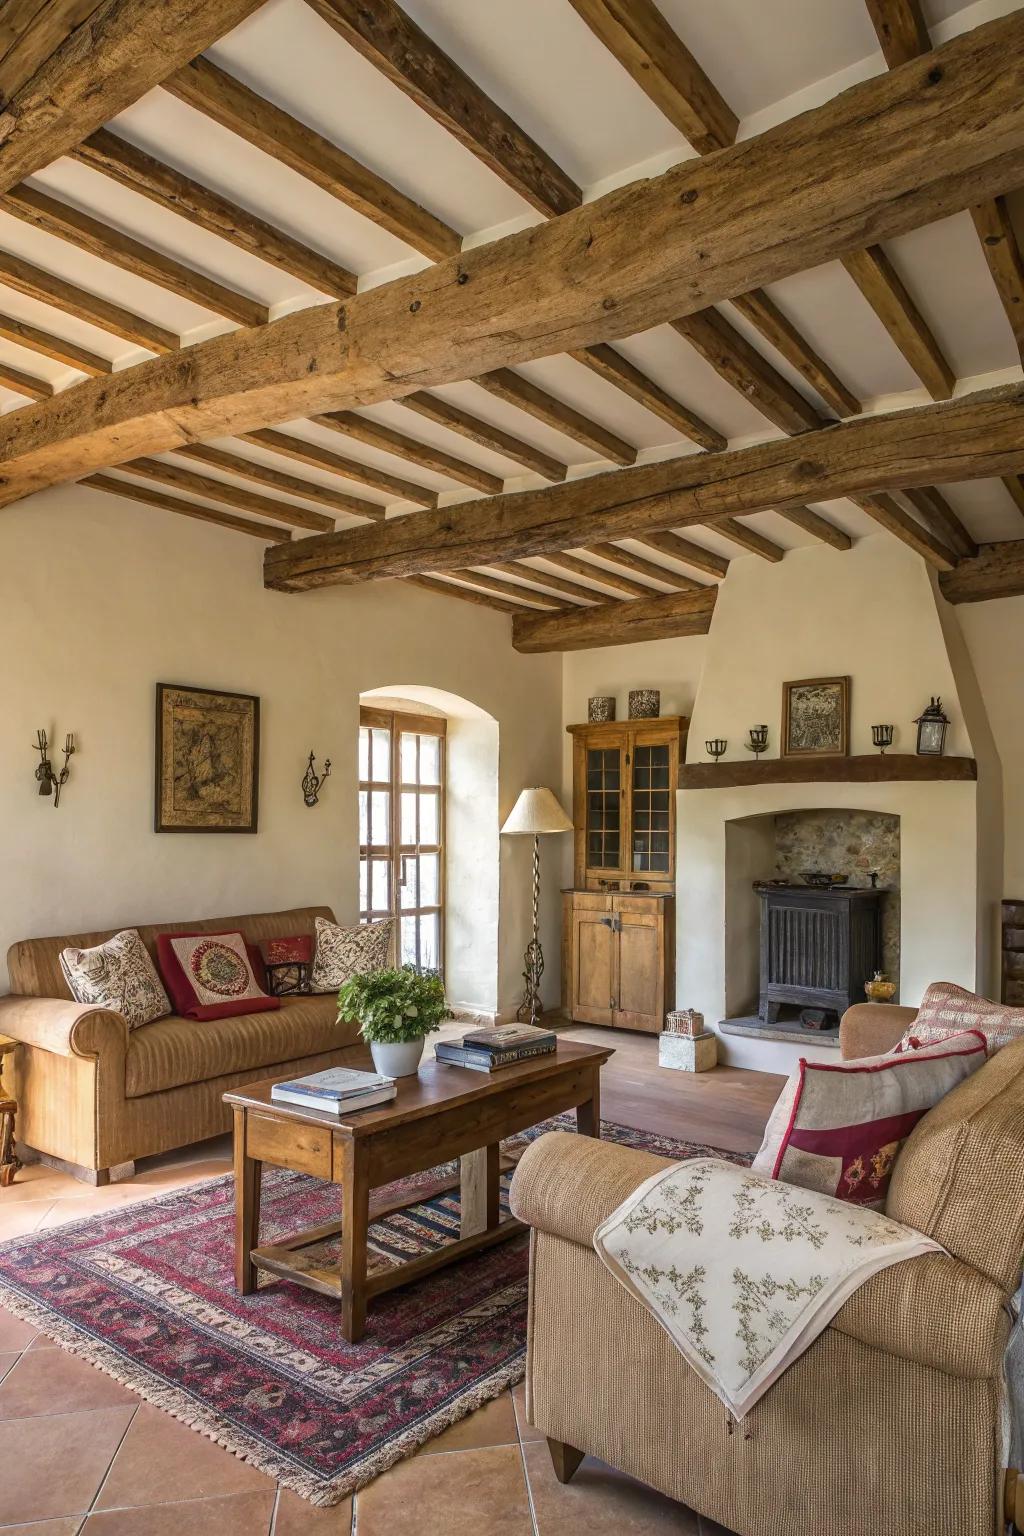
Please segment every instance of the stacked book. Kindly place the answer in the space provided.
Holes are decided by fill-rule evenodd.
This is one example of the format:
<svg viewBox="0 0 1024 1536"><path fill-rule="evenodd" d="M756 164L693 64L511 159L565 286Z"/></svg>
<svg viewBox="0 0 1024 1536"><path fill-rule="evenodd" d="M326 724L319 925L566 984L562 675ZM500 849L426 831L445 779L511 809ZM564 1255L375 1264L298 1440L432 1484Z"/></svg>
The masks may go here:
<svg viewBox="0 0 1024 1536"><path fill-rule="evenodd" d="M472 1030L457 1040L442 1042L435 1047L435 1056L438 1061L479 1071L490 1072L526 1060L553 1053L556 1047L555 1032L528 1025L517 1024Z"/></svg>
<svg viewBox="0 0 1024 1536"><path fill-rule="evenodd" d="M357 1110L387 1102L395 1098L397 1091L394 1079L378 1073L341 1068L330 1068L296 1080L273 1084L270 1098L275 1102L310 1110L330 1113L341 1118Z"/></svg>

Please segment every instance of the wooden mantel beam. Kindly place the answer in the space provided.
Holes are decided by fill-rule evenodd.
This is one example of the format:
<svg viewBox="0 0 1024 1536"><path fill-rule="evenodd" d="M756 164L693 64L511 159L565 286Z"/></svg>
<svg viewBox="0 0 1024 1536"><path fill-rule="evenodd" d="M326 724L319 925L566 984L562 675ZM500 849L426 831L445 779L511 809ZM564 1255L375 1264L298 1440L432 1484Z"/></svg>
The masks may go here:
<svg viewBox="0 0 1024 1536"><path fill-rule="evenodd" d="M717 597L718 587L712 586L693 591L661 593L628 601L604 603L595 606L537 615L522 614L514 616L512 642L515 650L525 653L572 650L708 633Z"/></svg>
<svg viewBox="0 0 1024 1536"><path fill-rule="evenodd" d="M257 10L262 0L104 0L61 38L59 45L0 107L0 191L4 191L65 154ZM74 18L77 8L64 8Z"/></svg>
<svg viewBox="0 0 1024 1536"><path fill-rule="evenodd" d="M1 504L132 456L333 409L356 408L529 360L633 334L863 247L866 230L877 241L910 230L1024 181L1024 12L1017 11L965 34L922 59L867 81L758 137L613 192L581 208L352 298L285 316L271 326L208 340L173 358L143 364L9 415L0 421Z"/></svg>
<svg viewBox="0 0 1024 1536"><path fill-rule="evenodd" d="M957 604L1024 595L1024 539L982 544L975 558L960 561L954 570L942 573L939 578L940 590L950 603Z"/></svg>
<svg viewBox="0 0 1024 1536"><path fill-rule="evenodd" d="M912 410L853 419L805 434L716 455L693 455L578 479L558 485L456 506L305 540L293 549L269 552L265 567L266 585L287 590L429 572L555 552L667 529L713 523L716 519L852 495L871 496L885 490L1005 474L1024 461L1024 385L1014 385ZM922 526L905 514L923 540L932 538Z"/></svg>

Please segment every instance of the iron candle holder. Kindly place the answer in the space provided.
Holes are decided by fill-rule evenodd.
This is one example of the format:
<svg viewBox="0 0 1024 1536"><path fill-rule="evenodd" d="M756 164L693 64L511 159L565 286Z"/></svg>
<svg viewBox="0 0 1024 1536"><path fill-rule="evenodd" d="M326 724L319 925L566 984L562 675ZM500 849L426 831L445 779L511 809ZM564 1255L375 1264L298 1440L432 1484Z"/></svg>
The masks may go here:
<svg viewBox="0 0 1024 1536"><path fill-rule="evenodd" d="M750 742L744 745L758 757L768 748L768 727L766 723L749 728Z"/></svg>
<svg viewBox="0 0 1024 1536"><path fill-rule="evenodd" d="M55 810L59 805L61 790L69 778L69 759L76 751L73 735L68 732L63 750L64 764L59 773L54 770L49 757L49 745L46 730L38 730L35 748L40 753L40 762L35 771L35 777L39 785L38 794L42 797L53 796L53 803Z"/></svg>
<svg viewBox="0 0 1024 1536"><path fill-rule="evenodd" d="M310 752L307 768L302 780L301 786L304 802L309 809L318 804L319 794L326 779L331 773L331 762L329 758L325 759L322 773L318 776L315 770L315 752Z"/></svg>
<svg viewBox="0 0 1024 1536"><path fill-rule="evenodd" d="M727 749L727 740L719 738L714 738L706 741L705 745L707 753L716 763L724 754Z"/></svg>
<svg viewBox="0 0 1024 1536"><path fill-rule="evenodd" d="M877 724L872 726L872 740L874 746L883 756L887 748L893 744L894 728L892 724Z"/></svg>

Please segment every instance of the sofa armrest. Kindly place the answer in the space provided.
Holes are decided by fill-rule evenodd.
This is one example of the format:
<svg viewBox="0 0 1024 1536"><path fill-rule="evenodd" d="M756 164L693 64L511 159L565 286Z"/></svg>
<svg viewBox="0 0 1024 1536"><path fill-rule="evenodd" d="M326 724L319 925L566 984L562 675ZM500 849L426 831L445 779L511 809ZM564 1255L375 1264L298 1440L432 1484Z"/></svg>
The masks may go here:
<svg viewBox="0 0 1024 1536"><path fill-rule="evenodd" d="M510 1207L513 1215L533 1227L591 1247L596 1229L632 1192L654 1174L671 1165L673 1160L590 1137L566 1132L548 1132L532 1143L521 1157L510 1187Z"/></svg>
<svg viewBox="0 0 1024 1536"><path fill-rule="evenodd" d="M893 1049L917 1015L918 1009L889 1004L865 1003L854 1005L845 1012L840 1023L840 1050L842 1059L848 1060L883 1054Z"/></svg>
<svg viewBox="0 0 1024 1536"><path fill-rule="evenodd" d="M94 1058L113 1050L123 1053L127 1050L128 1029L122 1016L108 1009L67 1000L13 995L0 997L0 1031L19 1042L57 1055Z"/></svg>

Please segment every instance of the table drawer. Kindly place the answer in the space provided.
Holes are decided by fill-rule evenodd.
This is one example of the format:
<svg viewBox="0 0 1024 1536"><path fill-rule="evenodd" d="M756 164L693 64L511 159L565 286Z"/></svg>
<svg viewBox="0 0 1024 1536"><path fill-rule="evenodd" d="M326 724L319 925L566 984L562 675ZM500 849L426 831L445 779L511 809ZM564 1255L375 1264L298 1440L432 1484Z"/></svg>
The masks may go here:
<svg viewBox="0 0 1024 1536"><path fill-rule="evenodd" d="M322 1128L248 1111L246 1117L246 1154L252 1158L329 1180L331 1176L332 1154L332 1133L329 1127Z"/></svg>

